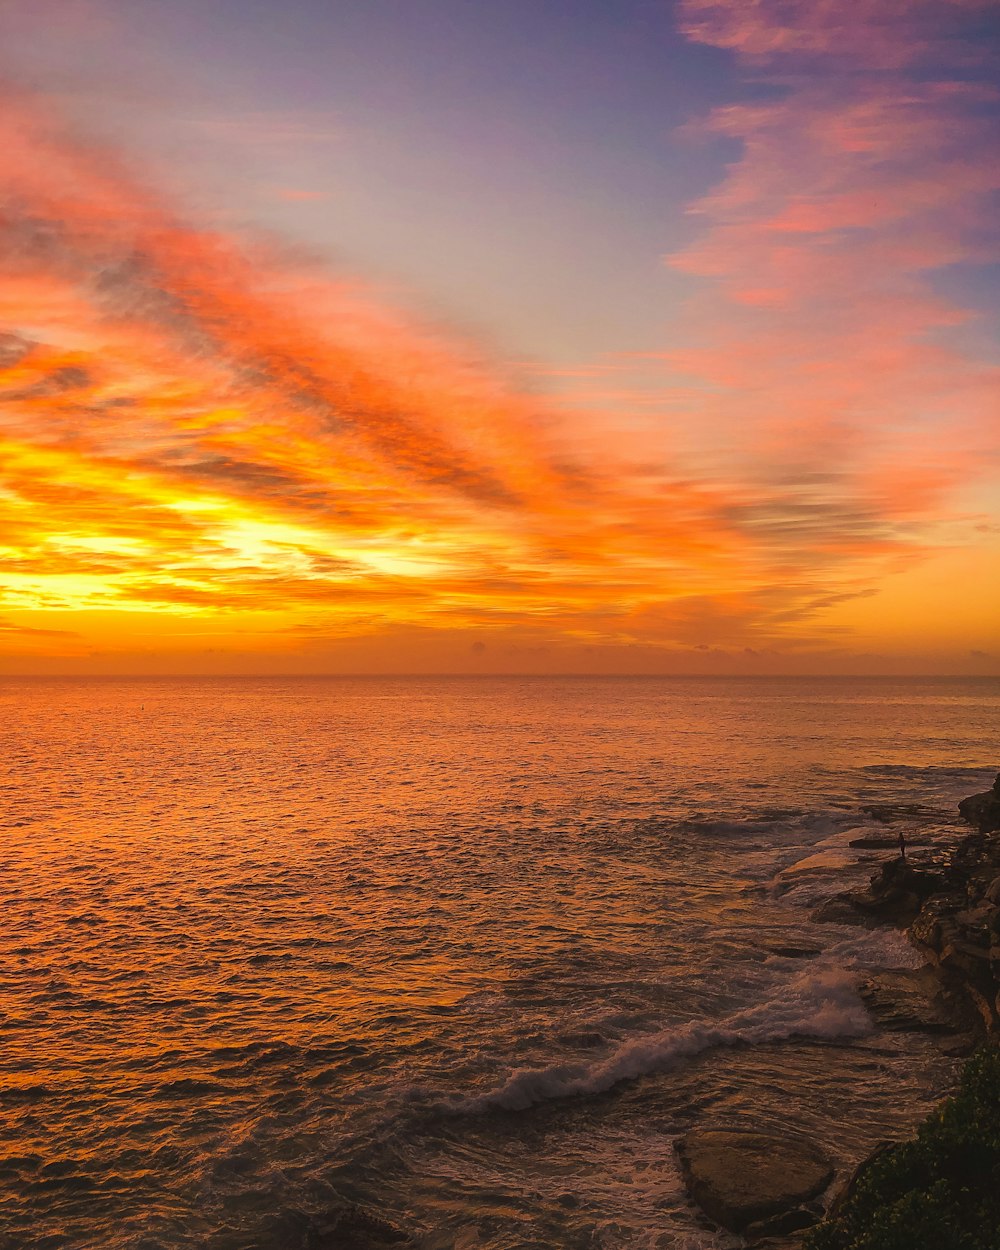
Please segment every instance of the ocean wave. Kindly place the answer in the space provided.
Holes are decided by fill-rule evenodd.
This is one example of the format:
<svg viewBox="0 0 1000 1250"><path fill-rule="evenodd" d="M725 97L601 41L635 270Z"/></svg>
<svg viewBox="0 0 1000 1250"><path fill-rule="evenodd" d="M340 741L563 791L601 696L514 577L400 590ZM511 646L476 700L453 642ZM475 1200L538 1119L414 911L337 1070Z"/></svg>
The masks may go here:
<svg viewBox="0 0 1000 1250"><path fill-rule="evenodd" d="M818 806L814 810L773 809L750 810L736 814L721 815L702 812L692 812L672 826L676 832L701 839L739 839L742 849L755 846L759 850L789 841L812 845L819 838L836 833L847 824L858 822L857 811Z"/></svg>
<svg viewBox="0 0 1000 1250"><path fill-rule="evenodd" d="M853 975L841 968L812 968L778 989L772 998L715 1021L696 1020L624 1041L608 1056L591 1063L556 1063L544 1067L517 1069L499 1086L470 1097L455 1097L446 1108L457 1114L472 1114L494 1109L518 1111L552 1099L602 1093L625 1081L669 1070L708 1049L735 1044L761 1044L796 1037L825 1038L861 1037L872 1030L870 1019L855 989Z"/></svg>

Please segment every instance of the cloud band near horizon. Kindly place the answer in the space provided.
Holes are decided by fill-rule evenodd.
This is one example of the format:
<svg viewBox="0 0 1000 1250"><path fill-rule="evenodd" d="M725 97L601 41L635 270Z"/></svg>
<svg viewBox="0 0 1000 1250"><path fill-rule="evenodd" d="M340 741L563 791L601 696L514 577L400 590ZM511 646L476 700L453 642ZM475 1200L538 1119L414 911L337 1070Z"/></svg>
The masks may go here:
<svg viewBox="0 0 1000 1250"><path fill-rule="evenodd" d="M1000 179L988 153L994 114L980 55L954 24L976 6L744 4L688 0L679 17L687 35L737 56L770 91L715 111L702 125L738 143L740 155L711 193L690 206L700 230L666 262L691 280L692 295L672 338L652 360L671 417L657 426L620 422L610 392L574 406L483 359L479 348L386 307L366 286L280 244L199 226L105 147L75 135L43 100L10 89L0 102L0 477L0 648L11 671L154 665L257 668L406 667L407 649L442 670L532 654L540 667L699 667L707 652L751 665L761 654L813 659L821 670L875 649L892 658L988 650L992 598L965 613L927 602L927 621L912 620L911 603L931 584L958 598L971 563L997 553L997 368L962 339L974 313L935 281L941 271L994 258L991 209Z"/></svg>

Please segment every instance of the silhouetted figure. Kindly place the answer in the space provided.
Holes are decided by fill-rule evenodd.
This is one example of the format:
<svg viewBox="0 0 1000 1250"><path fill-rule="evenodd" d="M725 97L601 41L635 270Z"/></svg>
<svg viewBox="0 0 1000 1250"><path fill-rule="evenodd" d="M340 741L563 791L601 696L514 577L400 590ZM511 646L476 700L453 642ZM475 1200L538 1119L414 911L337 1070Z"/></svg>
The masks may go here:
<svg viewBox="0 0 1000 1250"><path fill-rule="evenodd" d="M901 859L905 860L906 852L906 844L904 832L901 828L898 834L898 842Z"/></svg>

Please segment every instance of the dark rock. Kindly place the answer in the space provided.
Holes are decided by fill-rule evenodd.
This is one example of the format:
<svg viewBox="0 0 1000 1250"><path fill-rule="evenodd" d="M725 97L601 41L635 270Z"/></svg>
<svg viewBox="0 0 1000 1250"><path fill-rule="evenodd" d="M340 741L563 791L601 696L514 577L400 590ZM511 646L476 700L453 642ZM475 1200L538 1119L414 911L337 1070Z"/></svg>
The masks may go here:
<svg viewBox="0 0 1000 1250"><path fill-rule="evenodd" d="M982 934L984 943L988 944L989 936L994 921L997 914L997 908L986 900L973 906L967 907L960 911L956 912L954 918L957 925L963 930Z"/></svg>
<svg viewBox="0 0 1000 1250"><path fill-rule="evenodd" d="M760 1132L725 1129L695 1129L679 1139L676 1146L689 1191L693 1199L711 1219L735 1233L799 1207L825 1189L834 1174L829 1162L812 1143Z"/></svg>
<svg viewBox="0 0 1000 1250"><path fill-rule="evenodd" d="M1000 840L987 833L977 832L969 835L957 846L949 861L948 870L951 885L957 887L975 882L977 891L983 893L1000 870Z"/></svg>
<svg viewBox="0 0 1000 1250"><path fill-rule="evenodd" d="M920 896L913 892L898 888L879 894L861 895L859 903L863 908L867 908L872 914L882 917L886 922L905 927L913 921L919 912L921 903Z"/></svg>
<svg viewBox="0 0 1000 1250"><path fill-rule="evenodd" d="M953 998L974 1011L971 1027L985 1030L987 1036L1000 1036L1000 1010L997 1003L1000 986L1000 838L982 831L965 836L939 871L944 887L924 899L908 930L912 942L930 957ZM980 823L984 811L989 812L994 796L1000 806L996 784L992 791L963 800L961 807L966 818Z"/></svg>
<svg viewBox="0 0 1000 1250"><path fill-rule="evenodd" d="M980 1044L980 1036L974 1032L961 1032L952 1037L943 1037L938 1046L940 1053L948 1058L968 1058L977 1050Z"/></svg>
<svg viewBox="0 0 1000 1250"><path fill-rule="evenodd" d="M921 1032L935 1034L956 1034L960 1029L954 1007L943 989L939 978L928 968L914 970L903 969L883 970L874 974L860 984L859 993L877 1023L883 1028L898 1032Z"/></svg>
<svg viewBox="0 0 1000 1250"><path fill-rule="evenodd" d="M932 960L946 998L921 1005L912 985L906 988L899 980L890 988L869 984L865 992L875 1017L887 1028L926 1031L944 1036L951 1021L955 1031L984 1028L989 1036L1000 1036L1000 1010L997 1005L1000 986L1000 840L990 830L995 818L1000 823L1000 775L992 791L963 800L959 810L981 830L967 835L949 849L937 846L931 854L885 859L871 877L868 889L845 892L823 903L811 913L815 921L873 926L885 922L908 928L910 940ZM856 839L859 844L878 839Z"/></svg>
<svg viewBox="0 0 1000 1250"><path fill-rule="evenodd" d="M821 1216L805 1207L797 1207L764 1220L757 1221L743 1229L743 1235L752 1242L760 1238L769 1238L801 1231L818 1223Z"/></svg>
<svg viewBox="0 0 1000 1250"><path fill-rule="evenodd" d="M967 797L958 804L960 814L971 824L983 833L1000 831L1000 774L998 774L991 790Z"/></svg>
<svg viewBox="0 0 1000 1250"><path fill-rule="evenodd" d="M921 865L916 865L902 858L896 858L883 862L871 879L871 893L879 899L894 891L914 894L920 899L926 898L944 888L945 880L943 872L930 869Z"/></svg>
<svg viewBox="0 0 1000 1250"><path fill-rule="evenodd" d="M900 857L881 862L868 888L839 894L813 911L811 918L820 921L874 925L881 923L891 923L903 927L910 925L919 914L923 901L944 887L945 877L942 871L912 864Z"/></svg>
<svg viewBox="0 0 1000 1250"><path fill-rule="evenodd" d="M888 1151L895 1149L898 1143L891 1141L881 1141L873 1150L857 1167L841 1188L836 1193L825 1215L828 1220L835 1220L842 1212L847 1202L851 1199L870 1168L878 1159Z"/></svg>
<svg viewBox="0 0 1000 1250"><path fill-rule="evenodd" d="M946 881L944 868L922 862L916 864L900 856L882 862L871 878L868 889L843 892L827 900L811 912L811 919L818 922L865 925L871 927L884 922L906 927L917 918L924 900L944 888Z"/></svg>
<svg viewBox="0 0 1000 1250"><path fill-rule="evenodd" d="M910 939L918 948L922 948L935 961L939 960L940 953L948 938L954 931L953 915L964 905L965 896L956 892L946 892L933 896L925 901L909 929Z"/></svg>

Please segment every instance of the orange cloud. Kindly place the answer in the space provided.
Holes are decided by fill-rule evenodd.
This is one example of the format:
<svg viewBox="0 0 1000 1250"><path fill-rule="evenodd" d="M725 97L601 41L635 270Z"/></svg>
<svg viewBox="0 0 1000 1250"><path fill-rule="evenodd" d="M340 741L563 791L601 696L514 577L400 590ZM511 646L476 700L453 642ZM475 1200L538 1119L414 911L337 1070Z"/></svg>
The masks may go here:
<svg viewBox="0 0 1000 1250"><path fill-rule="evenodd" d="M713 654L825 648L846 627L831 618L870 597L887 568L905 569L935 542L931 528L987 443L990 373L929 336L960 323L962 312L934 295L922 277L927 267L971 254L953 220L975 218L990 179L952 143L948 109L964 107L961 96L870 94L838 112L815 81L795 98L723 111L711 124L743 142L744 154L723 185L695 207L707 229L674 263L706 285L688 320L687 340L661 355L670 420L656 437L605 427L634 396L614 390L615 363L584 370L583 382L605 387L597 402L575 410L542 400L481 360L476 349L418 325L376 301L358 282L338 280L272 246L195 227L104 149L69 135L37 102L10 94L0 100L0 143L5 153L0 248L0 652L82 656L86 664L192 664L207 651L226 664L329 664L335 651L407 669L407 650L447 668L453 644L467 657L547 655L546 664L578 666L597 648L622 667L635 647L652 666L711 647Z"/></svg>

